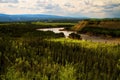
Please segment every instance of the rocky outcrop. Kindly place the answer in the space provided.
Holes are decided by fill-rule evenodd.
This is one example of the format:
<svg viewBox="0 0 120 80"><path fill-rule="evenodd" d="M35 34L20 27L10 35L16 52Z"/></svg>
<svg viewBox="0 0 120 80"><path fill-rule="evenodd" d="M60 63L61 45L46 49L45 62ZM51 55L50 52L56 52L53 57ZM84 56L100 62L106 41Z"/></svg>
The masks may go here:
<svg viewBox="0 0 120 80"><path fill-rule="evenodd" d="M75 33L71 33L71 35L70 33L68 37L72 39L80 39L81 40L82 39L80 35Z"/></svg>

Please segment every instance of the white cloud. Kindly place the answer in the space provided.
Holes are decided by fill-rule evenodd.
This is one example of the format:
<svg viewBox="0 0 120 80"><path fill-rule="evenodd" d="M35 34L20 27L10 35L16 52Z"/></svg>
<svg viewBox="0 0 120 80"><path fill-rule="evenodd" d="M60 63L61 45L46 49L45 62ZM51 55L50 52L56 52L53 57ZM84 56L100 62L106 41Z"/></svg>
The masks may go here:
<svg viewBox="0 0 120 80"><path fill-rule="evenodd" d="M43 13L50 14L61 15L78 16L85 15L83 16L94 17L106 17L115 16L117 15L119 17L118 13L120 13L120 0L0 0L1 4L0 2L0 13L18 14L27 13L32 14L36 14L34 13L38 14Z"/></svg>
<svg viewBox="0 0 120 80"><path fill-rule="evenodd" d="M0 3L18 3L18 0L0 0Z"/></svg>

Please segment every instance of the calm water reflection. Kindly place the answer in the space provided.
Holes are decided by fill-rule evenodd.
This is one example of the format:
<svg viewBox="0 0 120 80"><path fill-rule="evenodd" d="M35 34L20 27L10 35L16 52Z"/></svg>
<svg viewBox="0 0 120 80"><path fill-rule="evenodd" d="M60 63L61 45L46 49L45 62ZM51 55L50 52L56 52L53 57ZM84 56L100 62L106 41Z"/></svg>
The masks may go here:
<svg viewBox="0 0 120 80"><path fill-rule="evenodd" d="M65 28L45 28L43 29L38 29L36 30L45 31L53 31L55 33L62 33L60 32L64 33L64 34L66 38L70 35L69 34L73 33L73 31L60 31Z"/></svg>

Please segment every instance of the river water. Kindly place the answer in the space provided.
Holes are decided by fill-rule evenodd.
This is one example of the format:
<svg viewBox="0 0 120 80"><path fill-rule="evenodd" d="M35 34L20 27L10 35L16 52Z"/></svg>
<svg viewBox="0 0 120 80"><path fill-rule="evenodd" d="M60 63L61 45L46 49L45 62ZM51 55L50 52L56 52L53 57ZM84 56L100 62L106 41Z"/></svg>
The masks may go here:
<svg viewBox="0 0 120 80"><path fill-rule="evenodd" d="M109 43L118 44L119 43L120 45L120 38L105 38L98 36L91 36L84 34L80 34L82 39L83 40L95 42ZM64 33L65 37L68 38L69 34L74 33L76 32L70 31L63 31L61 30L65 28L62 27L62 28L48 28L38 29L36 30L45 31L53 31L55 33L62 33L60 32Z"/></svg>
<svg viewBox="0 0 120 80"><path fill-rule="evenodd" d="M68 38L69 34L73 33L73 31L66 31L62 30L65 28L44 28L42 29L38 29L36 30L45 31L53 31L55 33L62 33L60 32L64 33L65 37Z"/></svg>

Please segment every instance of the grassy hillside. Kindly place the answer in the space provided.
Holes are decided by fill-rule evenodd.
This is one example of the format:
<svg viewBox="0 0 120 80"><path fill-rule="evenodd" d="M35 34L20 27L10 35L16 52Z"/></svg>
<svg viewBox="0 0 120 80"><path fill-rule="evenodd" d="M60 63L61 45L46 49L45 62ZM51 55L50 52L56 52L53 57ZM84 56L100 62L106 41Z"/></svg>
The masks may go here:
<svg viewBox="0 0 120 80"><path fill-rule="evenodd" d="M81 21L73 27L71 29L79 32L80 33L87 33L95 35L109 35L113 37L120 37L120 20L85 20Z"/></svg>

